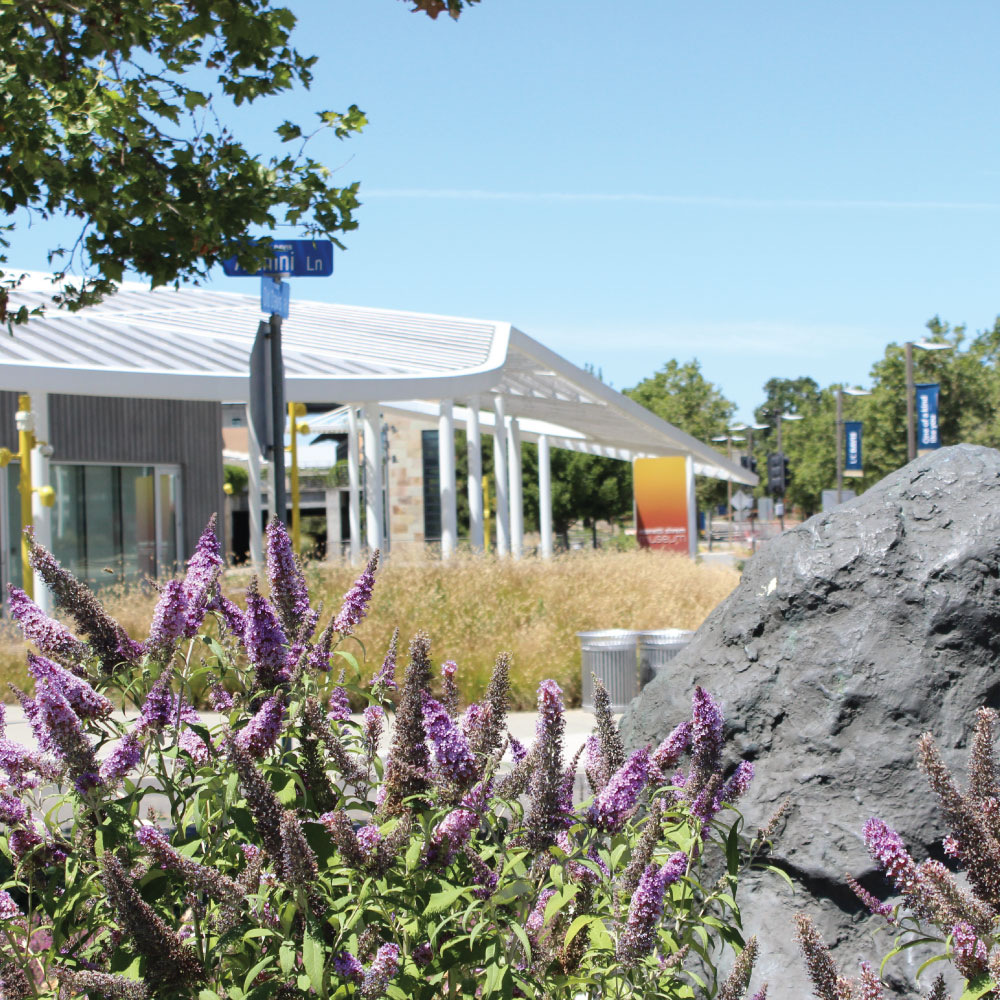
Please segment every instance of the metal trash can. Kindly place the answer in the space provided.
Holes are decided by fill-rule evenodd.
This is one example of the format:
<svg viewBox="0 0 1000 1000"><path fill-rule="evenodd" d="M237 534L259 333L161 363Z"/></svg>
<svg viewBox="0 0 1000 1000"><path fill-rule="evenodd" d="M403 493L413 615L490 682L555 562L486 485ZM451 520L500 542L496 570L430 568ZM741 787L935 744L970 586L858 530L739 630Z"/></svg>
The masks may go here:
<svg viewBox="0 0 1000 1000"><path fill-rule="evenodd" d="M694 632L690 630L678 629L662 629L638 632L639 676L640 688L645 687L667 663L671 660L690 642Z"/></svg>
<svg viewBox="0 0 1000 1000"><path fill-rule="evenodd" d="M594 691L593 674L601 680L608 692L612 711L616 713L623 712L639 691L637 663L637 632L620 628L594 631L577 632L581 644L582 706L591 711L594 707Z"/></svg>

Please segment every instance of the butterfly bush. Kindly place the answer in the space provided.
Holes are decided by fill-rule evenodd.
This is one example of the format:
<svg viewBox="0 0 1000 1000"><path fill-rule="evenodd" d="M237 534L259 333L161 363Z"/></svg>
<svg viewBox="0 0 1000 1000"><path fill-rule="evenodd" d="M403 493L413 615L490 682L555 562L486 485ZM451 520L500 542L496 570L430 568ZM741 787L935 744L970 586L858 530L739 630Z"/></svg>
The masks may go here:
<svg viewBox="0 0 1000 1000"><path fill-rule="evenodd" d="M375 668L357 663L362 646L351 637L371 607L378 553L324 624L281 523L268 526L266 580L250 582L240 605L220 592L222 562L213 519L202 536L183 579L164 584L147 636L134 640L102 609L95 596L32 540L32 558L73 629L46 616L22 591L11 590L11 613L37 651L28 655L34 691L18 693L38 748L8 740L0 715L0 918L0 997L197 998L201 1000L525 998L748 996L757 944L741 938L735 894L754 847L733 805L751 785L752 765L725 766L722 711L708 691L695 690L692 712L661 746L626 750L602 684L597 683L595 730L584 756L566 756L564 694L553 680L539 685L536 739L523 746L507 730L511 657L501 652L483 699L461 710L453 660L434 667L429 636L419 631L405 648L396 634ZM955 937L969 963L978 962L986 928L969 908ZM196 692L206 692L219 720L209 725L197 711ZM723 982L714 970L727 947L737 956ZM956 832L963 857L970 851L967 829ZM577 772L590 782L581 801Z"/></svg>
<svg viewBox="0 0 1000 1000"><path fill-rule="evenodd" d="M871 914L897 933L893 954L914 943L938 946L940 958L947 959L965 982L964 998L1000 997L1000 779L995 754L998 714L988 707L978 710L970 746L967 789L963 790L951 774L931 733L924 734L918 741L918 764L939 804L941 815L948 830L941 847L950 864L930 858L918 863L909 852L902 837L879 817L871 817L862 828L865 845L876 867L881 870L896 901L881 900L848 874L848 884ZM864 962L858 981L839 975L824 942L807 916L798 916L798 937L818 999L829 1000L860 996L865 1000L888 1000L889 990ZM929 1000L948 1000L945 979L939 975L924 995Z"/></svg>

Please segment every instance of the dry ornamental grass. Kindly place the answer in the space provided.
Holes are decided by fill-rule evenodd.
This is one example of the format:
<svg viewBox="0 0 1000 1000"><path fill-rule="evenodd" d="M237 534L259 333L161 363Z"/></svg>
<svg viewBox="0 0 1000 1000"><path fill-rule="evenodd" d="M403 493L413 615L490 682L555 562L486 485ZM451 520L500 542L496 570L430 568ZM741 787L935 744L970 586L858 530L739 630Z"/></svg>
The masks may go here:
<svg viewBox="0 0 1000 1000"><path fill-rule="evenodd" d="M364 653L363 680L377 669L396 625L404 637L424 628L434 637L434 662L450 659L459 663L457 678L464 703L482 697L498 651L512 651L512 709L534 709L536 688L543 678L555 678L564 689L568 704L580 704L580 651L576 632L603 628L697 628L710 611L733 590L740 576L733 568L697 565L683 556L635 550L624 552L590 551L561 556L550 561L527 559L518 562L460 556L445 564L429 559L417 562L387 561L378 571L371 615L362 622L356 633L359 644L344 643L361 660ZM100 596L106 608L136 639L143 639L157 595L150 590L104 588ZM359 571L356 567L314 563L306 567L310 591L324 602L324 619L335 612ZM16 628L6 622L0 635L0 675L6 700L12 700L6 682L30 688L25 662L25 647ZM249 573L234 569L223 578L223 592L242 606Z"/></svg>

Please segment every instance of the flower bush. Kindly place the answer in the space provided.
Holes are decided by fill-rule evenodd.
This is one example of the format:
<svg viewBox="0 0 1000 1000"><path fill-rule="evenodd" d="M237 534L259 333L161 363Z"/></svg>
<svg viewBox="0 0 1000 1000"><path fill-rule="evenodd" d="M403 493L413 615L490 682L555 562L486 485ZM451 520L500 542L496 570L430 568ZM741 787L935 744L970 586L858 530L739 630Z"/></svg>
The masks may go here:
<svg viewBox="0 0 1000 1000"><path fill-rule="evenodd" d="M881 819L873 816L864 826L864 840L871 855L902 900L895 905L879 900L848 875L848 883L867 908L897 931L895 946L885 960L914 945L937 946L940 950L918 972L935 962L946 959L966 982L962 1000L1000 996L1000 782L994 750L998 718L994 709L979 709L970 746L967 790L962 791L944 763L931 733L922 735L918 742L918 763L940 805L942 815L951 832L943 840L943 853L964 876L959 878L945 863L929 858L917 864L907 850L901 837ZM865 964L859 982L840 976L826 947L808 917L798 916L799 938L819 1000L881 1000L885 992L878 976ZM939 975L926 995L926 1000L946 1000L946 981Z"/></svg>
<svg viewBox="0 0 1000 1000"><path fill-rule="evenodd" d="M736 894L740 872L749 857L735 804L753 777L748 762L724 776L722 712L706 691L695 691L692 714L659 746L626 753L602 688L598 687L597 729L578 758L565 760L563 701L558 684L540 684L536 740L525 748L506 731L510 657L499 655L485 698L459 714L454 662L444 663L436 679L427 635L417 633L397 671L398 634L367 684L344 642L367 612L377 567L377 554L323 628L282 524L274 520L267 531L268 597L252 581L243 610L219 591L222 562L212 523L205 531L183 579L163 586L146 641L133 641L86 588L32 541L32 561L76 631L47 618L21 591L11 590L10 611L38 652L28 654L34 693L17 692L38 749L0 737L0 865L0 989L4 998L68 996L250 1000L304 997L717 997L738 1000L748 991L757 942L741 939ZM193 689L208 690L223 722L211 727L191 705ZM738 957L721 985L714 968L727 947ZM348 713L347 689L369 703L360 719ZM592 793L582 803L573 801L579 766Z"/></svg>

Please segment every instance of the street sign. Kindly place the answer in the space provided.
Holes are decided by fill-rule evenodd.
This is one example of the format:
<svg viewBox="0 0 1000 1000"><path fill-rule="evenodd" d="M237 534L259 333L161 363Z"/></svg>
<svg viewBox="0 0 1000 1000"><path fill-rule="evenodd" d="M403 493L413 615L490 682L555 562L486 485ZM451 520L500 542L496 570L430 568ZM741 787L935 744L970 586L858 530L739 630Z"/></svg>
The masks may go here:
<svg viewBox="0 0 1000 1000"><path fill-rule="evenodd" d="M731 503L734 510L739 511L747 510L753 507L753 497L741 490L736 493L732 496Z"/></svg>
<svg viewBox="0 0 1000 1000"><path fill-rule="evenodd" d="M235 256L223 260L222 264L225 275L247 277L261 275L305 277L327 277L333 274L333 243L327 240L275 240L270 242L270 255L259 270L251 272L240 266Z"/></svg>
<svg viewBox="0 0 1000 1000"><path fill-rule="evenodd" d="M284 318L289 318L290 294L290 285L280 280L267 276L261 276L261 311L268 314L276 314Z"/></svg>

